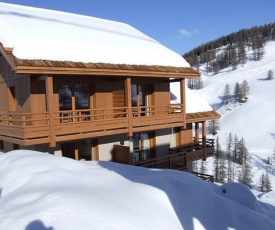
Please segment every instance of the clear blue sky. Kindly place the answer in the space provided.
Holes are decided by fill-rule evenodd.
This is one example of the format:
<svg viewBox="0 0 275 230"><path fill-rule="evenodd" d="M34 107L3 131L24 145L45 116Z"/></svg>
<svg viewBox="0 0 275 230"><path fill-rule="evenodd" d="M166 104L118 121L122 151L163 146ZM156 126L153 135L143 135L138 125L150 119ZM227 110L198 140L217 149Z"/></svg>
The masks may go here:
<svg viewBox="0 0 275 230"><path fill-rule="evenodd" d="M3 2L31 6L62 11L92 16L112 20L123 22L131 25L178 53L182 54L189 51L197 46L220 37L243 29L275 22L275 0L1 0Z"/></svg>

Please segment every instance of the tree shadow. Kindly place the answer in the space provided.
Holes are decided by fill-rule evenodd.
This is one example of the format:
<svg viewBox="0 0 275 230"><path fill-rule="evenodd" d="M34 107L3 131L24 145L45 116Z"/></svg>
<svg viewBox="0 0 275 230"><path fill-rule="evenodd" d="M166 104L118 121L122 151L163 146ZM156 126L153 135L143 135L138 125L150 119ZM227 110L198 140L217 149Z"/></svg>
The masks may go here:
<svg viewBox="0 0 275 230"><path fill-rule="evenodd" d="M46 227L42 221L40 220L35 220L31 222L26 226L25 230L54 230L54 228L52 227Z"/></svg>

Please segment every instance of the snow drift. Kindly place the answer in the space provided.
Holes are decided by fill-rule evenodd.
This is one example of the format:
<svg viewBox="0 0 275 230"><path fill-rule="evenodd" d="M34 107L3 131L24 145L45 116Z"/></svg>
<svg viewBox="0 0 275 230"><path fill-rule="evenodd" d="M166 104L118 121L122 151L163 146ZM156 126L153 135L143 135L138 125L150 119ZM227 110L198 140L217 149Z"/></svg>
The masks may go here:
<svg viewBox="0 0 275 230"><path fill-rule="evenodd" d="M0 185L1 189L0 208L0 229L129 229L244 229L275 229L275 207L258 201L249 190L238 184L227 184L220 186L203 181L188 173L170 170L155 170L124 165L108 162L83 162L54 156L46 153L24 150L17 150L0 155Z"/></svg>

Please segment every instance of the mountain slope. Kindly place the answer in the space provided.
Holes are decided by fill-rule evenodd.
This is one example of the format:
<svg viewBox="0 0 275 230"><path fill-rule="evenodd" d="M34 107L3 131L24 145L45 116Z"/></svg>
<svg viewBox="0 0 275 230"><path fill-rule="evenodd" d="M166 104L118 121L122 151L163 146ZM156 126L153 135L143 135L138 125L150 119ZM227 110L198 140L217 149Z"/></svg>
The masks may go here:
<svg viewBox="0 0 275 230"><path fill-rule="evenodd" d="M239 137L244 137L248 148L251 150L256 151L256 150L272 152L275 144L275 121L274 117L275 107L274 109L275 101L275 80L265 80L269 69L275 71L275 42L266 42L264 57L259 61L248 61L243 67L239 65L236 70L232 71L231 68L224 69L221 73L211 76L203 74L204 88L196 91L199 94L206 98L213 108L217 110L222 116L220 120L220 131L218 134L222 145L224 145L227 137L230 132L234 135L235 133ZM231 95L233 95L236 82L241 83L245 80L248 82L250 89L247 102L242 104L234 103L233 100L227 105L222 106L221 99L224 93L225 84L229 84L231 91Z"/></svg>

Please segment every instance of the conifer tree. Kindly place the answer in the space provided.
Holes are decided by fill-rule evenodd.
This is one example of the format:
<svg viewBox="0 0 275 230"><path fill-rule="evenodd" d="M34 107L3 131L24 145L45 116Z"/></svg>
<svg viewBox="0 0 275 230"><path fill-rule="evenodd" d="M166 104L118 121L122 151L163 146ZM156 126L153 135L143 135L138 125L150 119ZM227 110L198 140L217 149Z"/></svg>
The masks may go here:
<svg viewBox="0 0 275 230"><path fill-rule="evenodd" d="M241 88L238 82L236 82L234 90L234 94L235 98L238 102L240 102L242 98L242 95Z"/></svg>
<svg viewBox="0 0 275 230"><path fill-rule="evenodd" d="M247 62L246 51L245 44L241 39L238 43L238 59L240 64L243 65Z"/></svg>
<svg viewBox="0 0 275 230"><path fill-rule="evenodd" d="M221 147L219 143L219 137L217 137L216 140L216 145L214 155L214 168L215 182L219 182L219 178L220 180L219 175L220 175L219 171L220 157L222 153Z"/></svg>
<svg viewBox="0 0 275 230"><path fill-rule="evenodd" d="M238 138L236 134L235 133L233 145L233 149L234 161L237 161L238 155Z"/></svg>
<svg viewBox="0 0 275 230"><path fill-rule="evenodd" d="M209 122L208 120L208 125L207 129L209 134L216 135L218 130L220 129L219 121L217 120L210 120Z"/></svg>
<svg viewBox="0 0 275 230"><path fill-rule="evenodd" d="M236 70L238 63L237 54L234 46L232 46L230 50L230 55L232 70Z"/></svg>
<svg viewBox="0 0 275 230"><path fill-rule="evenodd" d="M245 79L242 83L241 88L242 86L242 96L243 98L247 97L247 96L249 93L250 88L249 87L248 83Z"/></svg>
<svg viewBox="0 0 275 230"><path fill-rule="evenodd" d="M233 141L232 133L230 132L228 136L226 144L227 158L227 182L231 182L234 181L234 170L232 160Z"/></svg>
<svg viewBox="0 0 275 230"><path fill-rule="evenodd" d="M266 171L265 175L263 172L260 178L258 189L262 192L268 192L272 191L272 188L270 179L268 174Z"/></svg>
<svg viewBox="0 0 275 230"><path fill-rule="evenodd" d="M275 165L275 148L274 146L271 162L272 160L272 165Z"/></svg>
<svg viewBox="0 0 275 230"><path fill-rule="evenodd" d="M241 169L239 175L239 182L249 187L250 188L252 188L252 175L251 168L252 170L251 161L251 157L246 147L245 146L245 142L243 138L242 137L239 143L240 154L239 157L239 161L241 164Z"/></svg>
<svg viewBox="0 0 275 230"><path fill-rule="evenodd" d="M274 74L272 70L269 70L267 76L267 78L265 79L269 80L273 80L274 79L273 75L274 77Z"/></svg>
<svg viewBox="0 0 275 230"><path fill-rule="evenodd" d="M207 162L205 160L201 160L200 165L200 173L205 174L207 173L207 168L206 165L207 167Z"/></svg>
<svg viewBox="0 0 275 230"><path fill-rule="evenodd" d="M197 161L193 161L192 164L192 169L194 172L198 172L198 162Z"/></svg>
<svg viewBox="0 0 275 230"><path fill-rule="evenodd" d="M224 91L223 100L223 102L221 102L225 105L228 104L230 96L230 88L229 84L226 84Z"/></svg>
<svg viewBox="0 0 275 230"><path fill-rule="evenodd" d="M268 192L272 191L272 187L270 179L268 174L266 171L265 180L266 188L266 192Z"/></svg>

